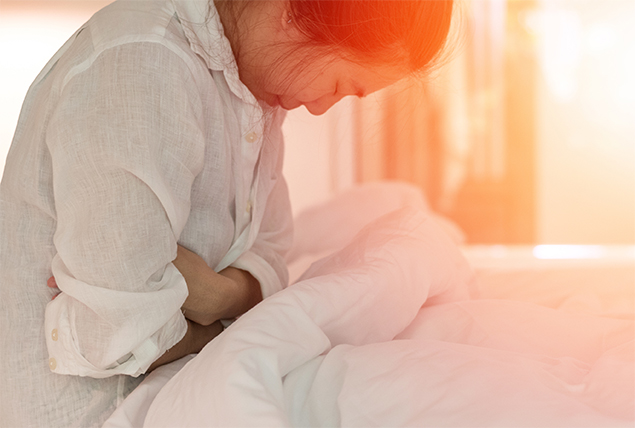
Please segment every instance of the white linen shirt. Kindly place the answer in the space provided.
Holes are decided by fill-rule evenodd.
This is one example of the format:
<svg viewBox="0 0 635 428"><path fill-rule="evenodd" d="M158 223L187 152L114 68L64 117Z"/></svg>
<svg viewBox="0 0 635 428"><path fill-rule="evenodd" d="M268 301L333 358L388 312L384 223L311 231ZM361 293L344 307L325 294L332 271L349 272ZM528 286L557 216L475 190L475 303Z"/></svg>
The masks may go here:
<svg viewBox="0 0 635 428"><path fill-rule="evenodd" d="M290 204L282 174L281 112L259 104L239 79L236 63L213 4L205 0L120 0L96 13L57 53L38 76L27 94L0 187L0 314L2 336L0 372L3 385L0 403L0 420L3 426L98 426L139 382L152 362L184 337L187 325L180 309L189 292L182 276L173 264L178 243L200 255L217 272L230 265L248 271L260 282L264 298L287 286L287 272L283 257L292 240ZM62 293L51 301L53 293L45 283L53 274Z"/></svg>

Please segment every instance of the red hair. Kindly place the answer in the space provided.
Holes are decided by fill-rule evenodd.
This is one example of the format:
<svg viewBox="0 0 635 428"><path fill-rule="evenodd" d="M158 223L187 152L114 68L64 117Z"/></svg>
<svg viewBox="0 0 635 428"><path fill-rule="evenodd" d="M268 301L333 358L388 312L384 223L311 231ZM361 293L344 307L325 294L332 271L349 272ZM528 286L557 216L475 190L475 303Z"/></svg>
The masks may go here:
<svg viewBox="0 0 635 428"><path fill-rule="evenodd" d="M307 43L317 47L340 49L352 59L371 65L388 64L407 67L410 72L425 71L442 50L447 39L453 12L453 0L290 0L291 19L298 28L307 38Z"/></svg>

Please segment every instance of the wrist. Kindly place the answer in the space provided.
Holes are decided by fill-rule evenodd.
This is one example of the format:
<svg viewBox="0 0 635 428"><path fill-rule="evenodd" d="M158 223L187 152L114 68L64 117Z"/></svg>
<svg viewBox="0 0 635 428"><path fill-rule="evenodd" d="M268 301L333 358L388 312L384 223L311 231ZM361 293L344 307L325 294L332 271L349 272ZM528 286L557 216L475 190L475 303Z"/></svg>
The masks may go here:
<svg viewBox="0 0 635 428"><path fill-rule="evenodd" d="M208 326L203 326L187 319L187 330L184 337L181 340L152 363L147 372L149 372L160 366L171 362L190 354L200 352L204 346L223 331L223 325L219 322L212 323Z"/></svg>
<svg viewBox="0 0 635 428"><path fill-rule="evenodd" d="M227 306L221 318L226 319L234 318L241 315L246 312L262 300L262 294L259 282L247 271L232 267L229 267L218 273L228 279L225 289Z"/></svg>
<svg viewBox="0 0 635 428"><path fill-rule="evenodd" d="M223 331L223 327L219 320L207 326L200 325L192 321L188 321L188 346L187 344L188 353L197 353L201 351L204 346Z"/></svg>

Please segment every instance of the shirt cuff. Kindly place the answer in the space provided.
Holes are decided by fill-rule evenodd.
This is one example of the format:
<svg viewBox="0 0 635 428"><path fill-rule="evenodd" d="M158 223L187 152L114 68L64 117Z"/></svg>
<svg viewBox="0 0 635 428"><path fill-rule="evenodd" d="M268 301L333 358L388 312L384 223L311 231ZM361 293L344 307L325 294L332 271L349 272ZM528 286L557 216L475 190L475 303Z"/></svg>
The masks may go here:
<svg viewBox="0 0 635 428"><path fill-rule="evenodd" d="M263 298L264 299L283 289L286 284L283 285L275 269L261 257L252 251L248 251L244 253L235 261L230 266L247 271L259 282ZM283 269L287 269L285 265Z"/></svg>
<svg viewBox="0 0 635 428"><path fill-rule="evenodd" d="M49 367L52 372L59 374L83 376L95 378L104 378L122 374L137 377L146 372L150 365L165 352L181 340L187 332L187 322L180 311L174 314L162 328L138 345L128 354L118 360L116 364L104 369L95 366L82 356L71 327L74 317L72 313L73 309L71 302L65 302L66 299L72 299L64 293L60 293L54 301L49 303L45 320L46 340L49 353Z"/></svg>

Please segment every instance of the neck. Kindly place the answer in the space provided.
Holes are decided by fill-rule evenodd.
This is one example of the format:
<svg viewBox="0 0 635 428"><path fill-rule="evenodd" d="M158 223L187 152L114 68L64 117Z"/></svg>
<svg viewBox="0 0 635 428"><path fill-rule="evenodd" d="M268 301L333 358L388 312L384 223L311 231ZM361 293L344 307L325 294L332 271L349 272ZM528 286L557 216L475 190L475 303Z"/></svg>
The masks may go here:
<svg viewBox="0 0 635 428"><path fill-rule="evenodd" d="M234 56L238 59L241 46L241 42L243 38L251 10L250 5L251 1L219 0L213 0L214 5L219 15L220 20L223 26L225 37L229 40Z"/></svg>

